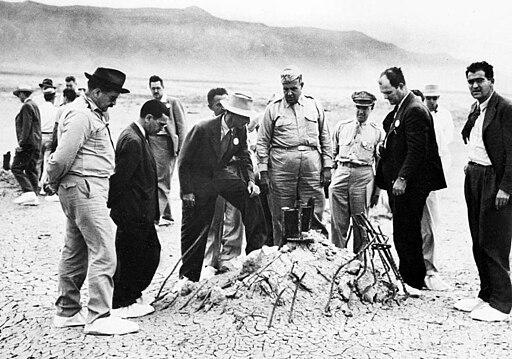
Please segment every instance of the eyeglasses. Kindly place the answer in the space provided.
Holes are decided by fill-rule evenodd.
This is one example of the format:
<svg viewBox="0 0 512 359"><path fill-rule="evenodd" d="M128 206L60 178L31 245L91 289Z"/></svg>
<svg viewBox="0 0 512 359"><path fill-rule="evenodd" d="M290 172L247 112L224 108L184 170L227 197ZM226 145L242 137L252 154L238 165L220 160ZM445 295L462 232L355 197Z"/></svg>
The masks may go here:
<svg viewBox="0 0 512 359"><path fill-rule="evenodd" d="M437 96L426 96L426 98L425 96L426 100L438 100L439 97Z"/></svg>

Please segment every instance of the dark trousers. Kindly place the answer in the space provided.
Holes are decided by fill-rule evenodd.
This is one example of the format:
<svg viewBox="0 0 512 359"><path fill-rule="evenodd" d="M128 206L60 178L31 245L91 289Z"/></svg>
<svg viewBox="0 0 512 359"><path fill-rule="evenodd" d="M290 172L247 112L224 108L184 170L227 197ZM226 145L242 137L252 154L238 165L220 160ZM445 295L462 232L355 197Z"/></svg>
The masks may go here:
<svg viewBox="0 0 512 359"><path fill-rule="evenodd" d="M495 173L492 166L467 165L464 190L468 211L468 220L473 243L473 253L480 279L480 287L479 298L489 303L491 307L508 314L512 307L512 288L509 273L509 255L511 246L512 228L512 203L498 210L495 206L495 200L498 190Z"/></svg>
<svg viewBox="0 0 512 359"><path fill-rule="evenodd" d="M153 222L152 224L140 225L118 226L116 234L116 243L117 265L116 271L114 276L113 309L126 306L135 303L137 298L141 297L142 291L148 287L151 282L159 264L161 248Z"/></svg>
<svg viewBox="0 0 512 359"><path fill-rule="evenodd" d="M245 229L247 243L246 253L261 248L267 238L267 229L265 223L265 218L259 197L249 198L246 183L236 175L225 170L215 173L212 185L208 188L213 188L212 192L205 195L196 195L196 205L191 208L182 208L181 247L182 254L186 252L199 237L198 242L183 259L183 263L180 272L180 277L184 276L193 281L199 281L202 268L207 237L214 212L216 199L219 194L235 207L240 210Z"/></svg>
<svg viewBox="0 0 512 359"><path fill-rule="evenodd" d="M31 149L24 149L19 152L16 151L11 168L12 173L20 185L23 192L38 192L38 186L39 172L37 168L37 164L40 152L39 148L33 148Z"/></svg>
<svg viewBox="0 0 512 359"><path fill-rule="evenodd" d="M419 289L423 289L426 270L424 262L422 248L421 221L426 200L428 193L422 190L413 188L408 188L404 194L399 196L395 196L388 190L389 202L393 215L393 235L394 243L399 259L399 270L404 282L413 287Z"/></svg>

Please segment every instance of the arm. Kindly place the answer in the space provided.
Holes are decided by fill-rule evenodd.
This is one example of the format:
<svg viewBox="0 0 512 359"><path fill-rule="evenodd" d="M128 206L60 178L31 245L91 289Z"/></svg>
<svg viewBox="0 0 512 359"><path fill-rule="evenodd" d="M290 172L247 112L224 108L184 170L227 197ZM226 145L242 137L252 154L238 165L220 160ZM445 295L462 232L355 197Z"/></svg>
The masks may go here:
<svg viewBox="0 0 512 359"><path fill-rule="evenodd" d="M240 133L240 145L239 149L235 155L241 160L242 166L241 170L244 178L243 179L248 182L251 181L254 183L255 181L253 169L252 162L249 151L247 141L247 131L246 127L241 130L237 131Z"/></svg>
<svg viewBox="0 0 512 359"><path fill-rule="evenodd" d="M509 195L512 194L512 104L508 104L504 110L501 120L503 135L503 146L505 147L504 172L503 176L499 185L499 190L504 192Z"/></svg>
<svg viewBox="0 0 512 359"><path fill-rule="evenodd" d="M262 121L258 130L258 137L256 147L256 153L258 161L258 167L260 172L268 170L268 160L270 148L270 144L272 140L274 121L273 116L271 109L272 103L266 109Z"/></svg>
<svg viewBox="0 0 512 359"><path fill-rule="evenodd" d="M172 103L171 110L174 117L176 128L176 133L178 137L178 152L181 148L185 137L185 112L183 107L180 101L176 99Z"/></svg>
<svg viewBox="0 0 512 359"><path fill-rule="evenodd" d="M332 155L333 163L333 167L336 168L337 167L336 158L339 152L339 136L341 125L341 121L337 126L332 136L332 150L333 154Z"/></svg>
<svg viewBox="0 0 512 359"><path fill-rule="evenodd" d="M180 190L182 198L186 195L193 194L191 169L194 164L197 150L202 146L201 137L203 136L203 132L201 128L195 125L187 135L183 143L178 160L178 170L180 185Z"/></svg>
<svg viewBox="0 0 512 359"><path fill-rule="evenodd" d="M427 123L429 123L426 112L419 108L414 107L406 113L403 123L405 133L407 148L407 152L403 163L397 177L402 177L408 180L416 176L424 164L425 153L427 145Z"/></svg>
<svg viewBox="0 0 512 359"><path fill-rule="evenodd" d="M35 115L33 110L31 106L25 103L21 106L20 114L22 121L21 131L18 143L19 147L22 148L26 146L30 136L33 125L33 119Z"/></svg>
<svg viewBox="0 0 512 359"><path fill-rule="evenodd" d="M323 108L315 101L319 116L318 120L319 132L319 138L321 150L322 161L322 165L323 169L329 168L329 169L333 167L333 150L329 128L328 124L325 120L325 114Z"/></svg>
<svg viewBox="0 0 512 359"><path fill-rule="evenodd" d="M115 170L114 174L110 177L109 197L107 206L111 207L116 204L118 200L123 194L128 192L133 182L132 178L141 161L142 155L142 149L141 144L134 139L127 136L119 139L116 147Z"/></svg>

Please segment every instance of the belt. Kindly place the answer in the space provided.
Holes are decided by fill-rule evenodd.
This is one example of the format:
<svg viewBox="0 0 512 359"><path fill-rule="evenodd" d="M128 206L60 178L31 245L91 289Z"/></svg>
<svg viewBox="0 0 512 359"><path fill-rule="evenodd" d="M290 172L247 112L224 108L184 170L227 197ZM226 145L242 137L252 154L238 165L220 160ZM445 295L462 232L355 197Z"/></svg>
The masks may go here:
<svg viewBox="0 0 512 359"><path fill-rule="evenodd" d="M53 134L53 132L40 132L43 134Z"/></svg>
<svg viewBox="0 0 512 359"><path fill-rule="evenodd" d="M339 162L340 165L343 166L351 168L367 167L371 167L371 165L365 164L360 164L352 162Z"/></svg>
<svg viewBox="0 0 512 359"><path fill-rule="evenodd" d="M471 161L470 162L469 160L468 165L474 166L488 168L493 166L491 165L484 165Z"/></svg>
<svg viewBox="0 0 512 359"><path fill-rule="evenodd" d="M297 146L292 146L288 147L280 146L274 146L271 148L276 148L288 150L308 151L317 150L317 147L313 146L305 145L301 145Z"/></svg>

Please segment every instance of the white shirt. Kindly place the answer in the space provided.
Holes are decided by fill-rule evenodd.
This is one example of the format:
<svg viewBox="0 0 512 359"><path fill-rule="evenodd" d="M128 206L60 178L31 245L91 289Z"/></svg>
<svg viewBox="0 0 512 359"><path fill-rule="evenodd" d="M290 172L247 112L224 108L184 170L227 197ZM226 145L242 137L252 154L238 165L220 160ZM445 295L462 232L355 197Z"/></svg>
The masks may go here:
<svg viewBox="0 0 512 359"><path fill-rule="evenodd" d="M41 121L41 133L52 133L55 123L56 116L59 109L52 103L47 101L42 102L38 102L37 105L39 109L40 113Z"/></svg>
<svg viewBox="0 0 512 359"><path fill-rule="evenodd" d="M449 145L453 140L453 136L454 128L453 119L451 114L445 107L438 106L435 112L431 112L434 122L434 127L439 154L442 162L443 169L446 171L451 167L451 154L449 149Z"/></svg>
<svg viewBox="0 0 512 359"><path fill-rule="evenodd" d="M487 100L480 104L480 116L476 119L475 124L470 134L469 147L469 156L468 154L469 161L488 166L492 165L489 157L486 151L482 136L483 124L486 112L487 107L492 94Z"/></svg>
<svg viewBox="0 0 512 359"><path fill-rule="evenodd" d="M225 120L225 115L223 115L221 119L221 140L230 130L230 129L227 124Z"/></svg>
<svg viewBox="0 0 512 359"><path fill-rule="evenodd" d="M163 93L162 97L161 97L160 101L165 104L167 108L171 107L169 106L167 97L166 93ZM163 126L162 129L156 134L159 135L168 135L168 134L165 128Z"/></svg>

